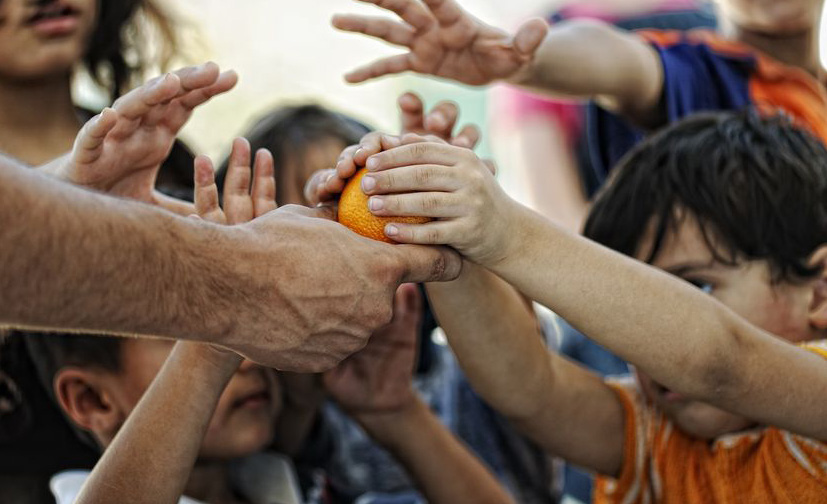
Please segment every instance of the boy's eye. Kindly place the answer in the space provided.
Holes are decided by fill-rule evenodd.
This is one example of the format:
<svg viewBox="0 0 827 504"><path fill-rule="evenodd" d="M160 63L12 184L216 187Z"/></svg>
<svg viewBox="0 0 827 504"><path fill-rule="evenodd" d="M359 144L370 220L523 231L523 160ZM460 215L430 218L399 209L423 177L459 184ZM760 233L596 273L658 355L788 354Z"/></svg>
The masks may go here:
<svg viewBox="0 0 827 504"><path fill-rule="evenodd" d="M714 290L714 286L710 283L705 281L692 279L687 279L687 281L699 289L703 292L707 294L712 294Z"/></svg>

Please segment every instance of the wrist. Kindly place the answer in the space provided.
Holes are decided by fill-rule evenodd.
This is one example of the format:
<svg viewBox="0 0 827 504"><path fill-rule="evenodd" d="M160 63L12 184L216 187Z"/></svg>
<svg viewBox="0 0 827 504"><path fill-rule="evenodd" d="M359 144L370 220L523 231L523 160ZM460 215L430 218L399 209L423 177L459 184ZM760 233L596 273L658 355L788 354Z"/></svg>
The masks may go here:
<svg viewBox="0 0 827 504"><path fill-rule="evenodd" d="M186 370L192 381L205 384L209 387L217 387L222 389L238 369L243 359L233 352L214 345L194 342L178 342L174 351L175 357L179 362L182 369Z"/></svg>
<svg viewBox="0 0 827 504"><path fill-rule="evenodd" d="M430 409L416 396L411 393L411 399L402 406L391 411L359 412L351 411L347 413L372 437L387 447L392 447L409 436L411 431L421 424L421 419L430 415Z"/></svg>

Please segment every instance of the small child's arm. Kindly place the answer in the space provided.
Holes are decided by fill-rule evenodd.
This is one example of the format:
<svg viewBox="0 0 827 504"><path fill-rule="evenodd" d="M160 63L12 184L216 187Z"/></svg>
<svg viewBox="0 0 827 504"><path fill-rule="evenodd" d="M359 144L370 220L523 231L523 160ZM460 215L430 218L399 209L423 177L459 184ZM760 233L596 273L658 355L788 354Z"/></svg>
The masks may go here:
<svg viewBox="0 0 827 504"><path fill-rule="evenodd" d="M337 368L325 375L325 383L333 398L365 429L368 434L393 454L406 469L428 501L435 504L465 502L498 504L514 502L483 464L445 428L428 408L415 394L411 384L415 366L418 330L422 315L422 299L415 285L405 284L397 292L394 305L394 317L389 325L375 333L364 350L348 359Z"/></svg>
<svg viewBox="0 0 827 504"><path fill-rule="evenodd" d="M339 15L333 18L334 27L347 31L365 34L407 49L405 53L378 60L346 75L349 82L361 82L381 76L409 71L432 75L473 85L483 85L498 81L507 81L553 94L596 99L603 106L645 126L658 125L661 113L659 109L663 85L662 65L656 51L636 36L596 21L578 21L561 23L549 29L543 20L535 19L527 22L513 35L482 22L463 9L455 0L402 0L390 2L381 0L363 0L398 14L401 21L358 15Z"/></svg>
<svg viewBox="0 0 827 504"><path fill-rule="evenodd" d="M371 197L370 208L380 216L428 216L438 219L425 225L387 225L386 234L398 242L452 246L467 258L492 271L528 296L555 311L589 337L631 363L668 388L766 425L770 425L812 438L827 439L827 404L820 399L827 393L827 376L824 359L755 327L716 300L675 277L562 230L509 198L500 188L482 161L465 149L434 143L405 145L373 156L366 165L373 173L364 177L362 186ZM812 303L822 328L827 315L827 297L820 288ZM827 263L823 247L813 260L821 264Z"/></svg>
<svg viewBox="0 0 827 504"><path fill-rule="evenodd" d="M76 502L84 504L122 502L155 504L162 503L177 503L182 494L198 455L201 444L221 394L243 359L232 352L207 344L188 342L178 342L159 373L100 460L85 484ZM240 139L234 143L224 192L225 211L218 206L218 195L212 164L209 159L202 156L195 161L195 204L201 218L220 224L234 224L246 222L276 208L273 159L269 152L261 151L257 154L251 190L250 155L249 143Z"/></svg>

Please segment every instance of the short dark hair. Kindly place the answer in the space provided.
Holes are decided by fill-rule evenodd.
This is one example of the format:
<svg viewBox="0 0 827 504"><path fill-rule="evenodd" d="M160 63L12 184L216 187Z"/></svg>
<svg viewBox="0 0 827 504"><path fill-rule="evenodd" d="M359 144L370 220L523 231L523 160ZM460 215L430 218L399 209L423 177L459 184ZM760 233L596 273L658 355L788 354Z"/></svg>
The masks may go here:
<svg viewBox="0 0 827 504"><path fill-rule="evenodd" d="M112 336L52 332L46 333L24 332L17 332L12 336L22 338L25 342L40 379L46 389L52 392L52 384L56 375L61 368L71 366L96 368L113 373L119 373L122 368L122 360L121 355L123 338Z"/></svg>
<svg viewBox="0 0 827 504"><path fill-rule="evenodd" d="M372 129L358 120L316 104L301 104L281 107L266 114L257 121L245 136L250 143L253 153L263 148L269 150L273 155L276 167L276 180L281 183L279 168L289 156L301 156L310 148L319 142L330 139L341 140L346 146L358 143L365 134L369 133ZM222 188L226 176L227 162L225 161L217 176L217 185ZM277 191L285 185L277 183ZM278 201L282 194L277 194Z"/></svg>
<svg viewBox="0 0 827 504"><path fill-rule="evenodd" d="M641 239L651 225L654 230L654 245L646 261L651 262L657 256L667 232L675 230L680 223L681 210L698 219L704 238L718 260L732 265L742 260L768 260L774 281L795 281L812 277L822 270L808 264L808 258L820 246L827 243L827 150L817 138L793 125L787 117L761 117L753 111L700 114L677 123L652 136L632 150L619 164L607 185L598 196L586 222L584 234L590 239L630 256L640 253Z"/></svg>

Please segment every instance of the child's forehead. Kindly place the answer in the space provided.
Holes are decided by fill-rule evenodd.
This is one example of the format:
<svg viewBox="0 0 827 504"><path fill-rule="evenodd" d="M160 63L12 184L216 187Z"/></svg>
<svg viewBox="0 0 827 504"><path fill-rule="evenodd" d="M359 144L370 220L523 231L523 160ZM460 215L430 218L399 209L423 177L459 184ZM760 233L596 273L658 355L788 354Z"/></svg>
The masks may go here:
<svg viewBox="0 0 827 504"><path fill-rule="evenodd" d="M721 258L729 255L714 232L702 226L698 218L687 211L676 210L659 243L655 243L658 230L661 224L659 220L653 217L648 224L639 244L636 258L643 261L650 261L653 266L666 270L671 270L678 266L691 264L696 265L706 264L710 266L723 265Z"/></svg>

